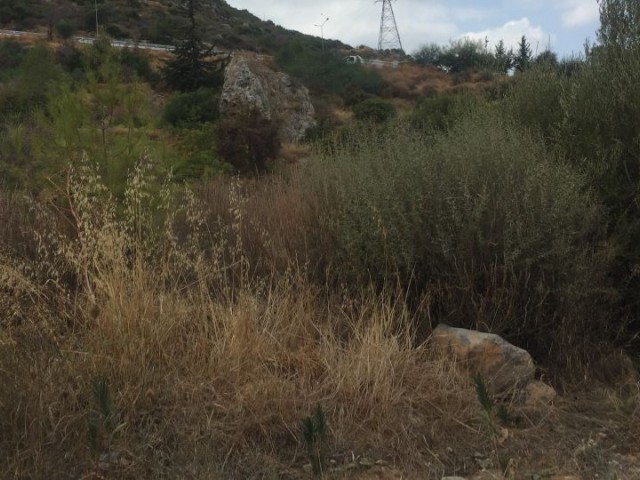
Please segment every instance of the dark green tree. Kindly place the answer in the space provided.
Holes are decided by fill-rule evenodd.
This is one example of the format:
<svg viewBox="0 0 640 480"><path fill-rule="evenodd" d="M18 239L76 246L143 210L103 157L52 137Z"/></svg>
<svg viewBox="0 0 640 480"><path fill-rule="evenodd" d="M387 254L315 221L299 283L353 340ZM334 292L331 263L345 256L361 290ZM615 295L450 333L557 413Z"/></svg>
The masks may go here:
<svg viewBox="0 0 640 480"><path fill-rule="evenodd" d="M559 67L559 64L557 54L548 49L547 49L536 56L533 62L534 65L549 68L555 69Z"/></svg>
<svg viewBox="0 0 640 480"><path fill-rule="evenodd" d="M47 36L49 40L53 40L54 34L60 38L67 39L71 37L76 30L76 26L70 19L73 15L73 10L69 3L62 0L47 0L42 7L47 23Z"/></svg>
<svg viewBox="0 0 640 480"><path fill-rule="evenodd" d="M57 36L65 40L66 40L72 37L75 31L74 25L68 21L63 19L55 23L54 27L53 27Z"/></svg>
<svg viewBox="0 0 640 480"><path fill-rule="evenodd" d="M254 108L246 108L235 112L217 124L215 132L216 136L216 143L218 154L224 161L233 166L234 170L239 173L250 173L259 174L267 172L271 167L273 162L279 155L281 144L278 132L279 128L279 122L267 118L260 112Z"/></svg>
<svg viewBox="0 0 640 480"><path fill-rule="evenodd" d="M420 49L414 52L413 56L416 62L420 64L427 65L432 65L436 66L439 65L441 54L442 56L443 49L441 46L435 43L425 45L421 46Z"/></svg>
<svg viewBox="0 0 640 480"><path fill-rule="evenodd" d="M451 42L450 45L444 48L439 58L439 64L454 73L468 71L479 70L491 65L493 62L493 56L485 50L485 46L484 41L478 41L467 38Z"/></svg>
<svg viewBox="0 0 640 480"><path fill-rule="evenodd" d="M597 35L600 44L610 50L615 49L622 50L626 49L637 48L640 44L640 3L636 1L624 0L599 0L601 25Z"/></svg>
<svg viewBox="0 0 640 480"><path fill-rule="evenodd" d="M183 40L178 41L174 52L175 58L166 65L164 72L165 81L170 88L185 92L194 91L203 87L212 87L218 85L221 81L220 71L226 66L224 62L211 61L207 59L212 53L213 48L204 44L198 31L196 19L196 13L199 7L199 0L187 0L185 7L185 12L188 18L188 23Z"/></svg>
<svg viewBox="0 0 640 480"><path fill-rule="evenodd" d="M354 106L353 110L355 118L362 121L377 123L384 123L395 117L396 113L395 107L390 103L379 98L370 98L361 102Z"/></svg>
<svg viewBox="0 0 640 480"><path fill-rule="evenodd" d="M531 63L532 54L530 46L524 34L518 44L518 52L515 57L514 62L514 66L518 72L522 72L528 69Z"/></svg>
<svg viewBox="0 0 640 480"><path fill-rule="evenodd" d="M495 49L494 58L495 56L495 67L498 72L503 73L507 73L513 66L514 54L512 49L507 50L503 40L501 40L496 44Z"/></svg>
<svg viewBox="0 0 640 480"><path fill-rule="evenodd" d="M618 329L626 318L631 324L626 326L623 334L630 347L640 352L640 241L640 124L637 120L640 115L640 3L636 0L600 0L600 28L597 35L599 44L587 49L586 63L572 77L572 86L563 99L564 113L559 138L568 157L591 178L594 191L598 192L608 211L610 238L616 252L614 268L610 276L619 295L621 311L614 314Z"/></svg>

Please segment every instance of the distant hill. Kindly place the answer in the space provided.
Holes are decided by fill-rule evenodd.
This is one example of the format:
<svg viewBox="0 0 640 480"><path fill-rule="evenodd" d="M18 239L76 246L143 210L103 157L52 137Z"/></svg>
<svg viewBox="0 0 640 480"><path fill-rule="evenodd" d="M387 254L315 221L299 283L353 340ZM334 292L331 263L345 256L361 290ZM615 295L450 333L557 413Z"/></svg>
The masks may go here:
<svg viewBox="0 0 640 480"><path fill-rule="evenodd" d="M318 43L322 39L282 28L270 21L263 21L246 10L239 10L230 6L223 0L199 0L200 8L197 17L203 39L207 42L222 48L241 49L273 54L286 43L295 40ZM179 0L97 0L98 26L113 38L124 39L147 40L154 43L171 44L180 37L186 22L182 6L184 2ZM22 30L56 31L56 25L65 24L77 32L90 34L96 30L96 12L94 0L1 0L0 5L0 28ZM327 46L343 49L350 47L337 41L328 40Z"/></svg>

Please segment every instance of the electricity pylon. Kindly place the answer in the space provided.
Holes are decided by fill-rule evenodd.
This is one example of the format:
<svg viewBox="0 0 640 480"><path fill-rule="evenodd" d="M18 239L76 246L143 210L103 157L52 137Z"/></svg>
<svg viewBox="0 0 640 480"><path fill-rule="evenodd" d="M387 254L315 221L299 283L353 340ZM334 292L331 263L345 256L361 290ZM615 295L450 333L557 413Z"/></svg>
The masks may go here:
<svg viewBox="0 0 640 480"><path fill-rule="evenodd" d="M376 3L382 3L382 9L378 48L379 51L390 49L398 49L403 50L391 2L391 0L376 0Z"/></svg>

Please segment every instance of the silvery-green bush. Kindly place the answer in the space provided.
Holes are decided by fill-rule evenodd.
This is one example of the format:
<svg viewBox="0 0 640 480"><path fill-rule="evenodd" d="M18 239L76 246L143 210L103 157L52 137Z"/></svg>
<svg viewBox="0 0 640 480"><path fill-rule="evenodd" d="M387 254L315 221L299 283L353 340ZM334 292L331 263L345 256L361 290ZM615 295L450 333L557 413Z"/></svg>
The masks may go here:
<svg viewBox="0 0 640 480"><path fill-rule="evenodd" d="M399 285L425 304L431 320L494 331L534 348L548 349L567 340L579 330L585 337L606 327L592 307L602 293L608 261L604 239L604 212L580 173L547 151L541 141L489 109L471 114L442 135L427 136L400 124L383 130L357 129L341 135L312 168L313 184L326 196L327 210L325 221L332 234L334 244L330 254L334 274L345 284ZM560 332L565 338L555 338Z"/></svg>

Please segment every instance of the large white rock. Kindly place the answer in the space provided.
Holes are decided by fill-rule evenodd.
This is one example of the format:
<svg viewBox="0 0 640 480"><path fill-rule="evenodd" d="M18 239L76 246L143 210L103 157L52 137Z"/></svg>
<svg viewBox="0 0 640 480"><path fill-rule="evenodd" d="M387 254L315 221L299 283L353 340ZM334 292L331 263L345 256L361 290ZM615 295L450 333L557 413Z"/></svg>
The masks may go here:
<svg viewBox="0 0 640 480"><path fill-rule="evenodd" d="M492 393L503 393L515 388L526 386L534 378L535 368L533 360L528 352L509 343L497 335L447 326L441 323L433 330L431 340L434 347L457 362L472 375L479 374L485 379Z"/></svg>
<svg viewBox="0 0 640 480"><path fill-rule="evenodd" d="M307 129L315 125L315 111L310 99L307 88L291 80L286 74L275 71L268 66L265 59L246 55L235 54L225 71L225 77L219 105L221 113L225 116L230 116L237 112L249 110L257 110L266 119L279 121L280 127L280 137L284 140L291 142L297 142L303 138Z"/></svg>

